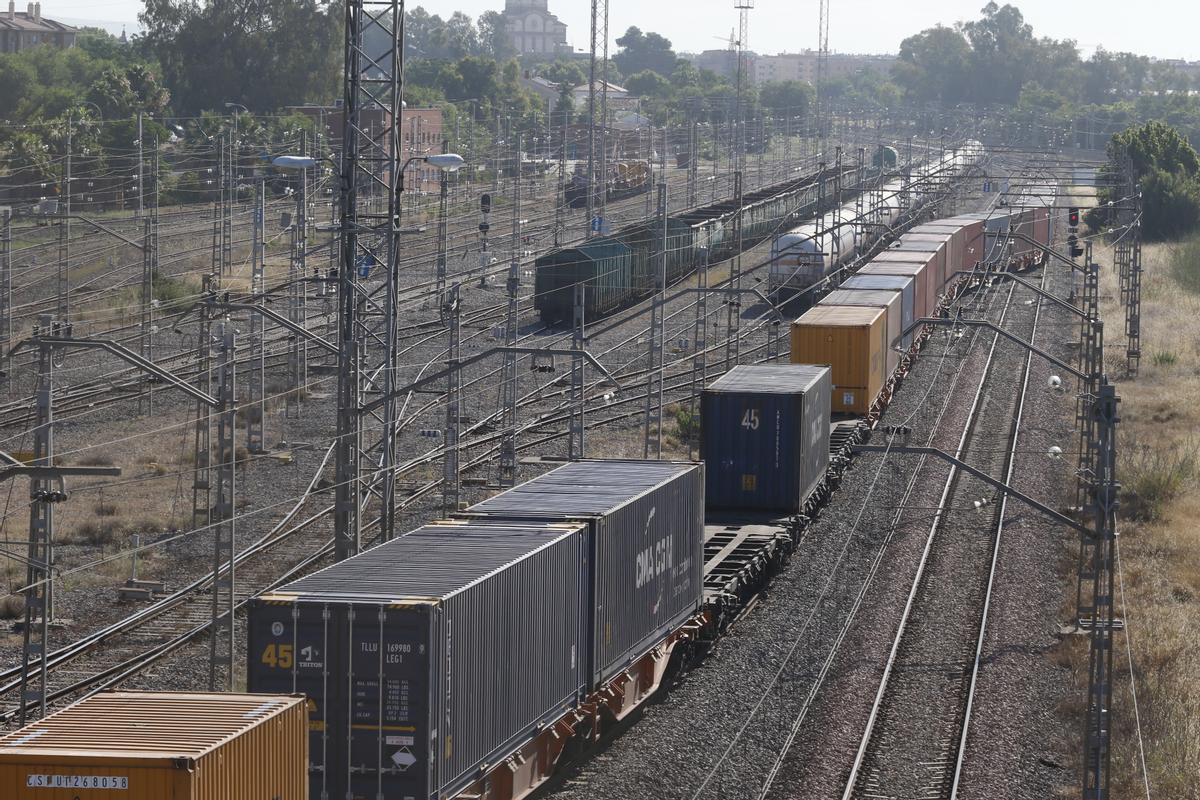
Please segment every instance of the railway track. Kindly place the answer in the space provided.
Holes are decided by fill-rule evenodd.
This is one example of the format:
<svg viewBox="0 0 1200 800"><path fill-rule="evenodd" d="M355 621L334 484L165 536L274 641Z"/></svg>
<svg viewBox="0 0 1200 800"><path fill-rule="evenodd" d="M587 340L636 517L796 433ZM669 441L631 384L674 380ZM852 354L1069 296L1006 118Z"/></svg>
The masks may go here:
<svg viewBox="0 0 1200 800"><path fill-rule="evenodd" d="M996 562L1003 535L1007 496L953 466L945 483L875 697L870 716L843 792L843 800L868 800L885 797L955 798L961 775L982 644L986 631ZM1011 477L1028 385L1032 353L999 357L999 335L993 335L987 368L957 448L956 457L989 474ZM1027 336L1036 333L1041 304L1036 304ZM1019 380L1013 385L1013 361L1023 362L1018 370Z"/></svg>
<svg viewBox="0 0 1200 800"><path fill-rule="evenodd" d="M52 653L47 663L55 677L49 696L54 702L74 699L81 693L116 684L203 634L209 624L207 587L211 585L211 573L177 593L165 603L127 619ZM238 594L241 600L267 589L325 557L330 550L327 543L313 553L310 542L302 546L304 555L298 560L286 553L286 543L299 542L298 532L326 525L331 507L320 509L290 528L283 527L293 521L303 505L316 496L311 484L308 492L272 531L238 556L238 568L245 588ZM493 433L471 442L465 446L490 446L489 451L465 464L469 469L485 464L495 455L499 434ZM434 480L416 488L400 505L408 506L437 489L440 482ZM434 451L399 468L401 475L440 456L440 451ZM635 411L588 421L588 427L593 429L639 413ZM567 435L562 430L522 444L520 449L525 450ZM0 692L12 690L13 670L0 673ZM552 416L540 418L524 429L530 431L559 421ZM531 396L522 399L522 406L546 400L545 396ZM622 403L644 400L644 394L622 397ZM279 561L294 562L280 578ZM741 336L748 337L759 328L747 327ZM12 719L12 709L0 716L2 720ZM690 370L678 387L690 382ZM253 560L262 557L264 566Z"/></svg>

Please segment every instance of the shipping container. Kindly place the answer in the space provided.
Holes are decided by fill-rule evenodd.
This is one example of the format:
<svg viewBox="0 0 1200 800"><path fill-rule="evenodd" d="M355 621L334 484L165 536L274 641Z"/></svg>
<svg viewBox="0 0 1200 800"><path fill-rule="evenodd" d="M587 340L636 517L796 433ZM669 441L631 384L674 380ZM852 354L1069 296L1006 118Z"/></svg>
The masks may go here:
<svg viewBox="0 0 1200 800"><path fill-rule="evenodd" d="M926 255L907 252L884 251L876 256L867 264L858 270L857 275L888 275L908 277L914 280L915 286L914 300L915 304L914 313L915 319L932 316L937 307L940 288L936 284L936 273L929 266Z"/></svg>
<svg viewBox="0 0 1200 800"><path fill-rule="evenodd" d="M901 330L909 330L915 320L915 280L910 276L888 275L870 275L859 273L849 277L842 283L840 288L858 290L894 291L901 296ZM911 344L913 334L909 333L904 339L903 346L907 349Z"/></svg>
<svg viewBox="0 0 1200 800"><path fill-rule="evenodd" d="M253 692L305 692L312 706L310 796L361 800L442 797L476 778L480 765L504 759L538 730L574 708L586 693L583 650L586 646L588 553L586 527L578 524L512 523L455 520L428 525L278 589L251 603L248 629L248 685Z"/></svg>
<svg viewBox="0 0 1200 800"><path fill-rule="evenodd" d="M829 412L831 400L831 372L828 366L798 365L738 365L705 389L701 407L702 432L701 455L705 463L707 507L715 509L767 510L797 514L826 472L829 458Z"/></svg>
<svg viewBox="0 0 1200 800"><path fill-rule="evenodd" d="M827 364L831 366L832 391L831 410L837 413L867 414L888 379L886 349L887 326L885 310L881 308L817 305L793 322L791 332L791 362L801 364Z"/></svg>
<svg viewBox="0 0 1200 800"><path fill-rule="evenodd" d="M960 225L940 226L935 223L930 223L916 227L904 234L901 241L910 245L925 243L943 243L946 249L944 271L940 279L943 285L948 282L954 274L962 268L964 244L962 229Z"/></svg>
<svg viewBox="0 0 1200 800"><path fill-rule="evenodd" d="M928 262L934 270L933 279L939 292L944 285L947 272L947 266L949 255L949 237L936 237L936 241L929 240L928 237L906 235L897 242L893 244L884 252L889 253L912 253L918 255L925 255Z"/></svg>
<svg viewBox="0 0 1200 800"><path fill-rule="evenodd" d="M302 800L308 797L308 722L304 697L206 693L101 692L0 738L0 796L7 800Z"/></svg>
<svg viewBox="0 0 1200 800"><path fill-rule="evenodd" d="M836 306L861 306L884 308L887 313L887 370L890 375L898 367L902 349L906 350L911 341L911 336L902 341L902 335L905 329L902 300L898 292L874 290L838 289L823 297L819 305Z"/></svg>
<svg viewBox="0 0 1200 800"><path fill-rule="evenodd" d="M702 599L704 475L703 464L649 461L573 461L469 508L466 515L491 519L579 520L589 523L591 560L594 567L591 585L594 620L592 649L588 656L593 685L600 685L632 664L695 613Z"/></svg>
<svg viewBox="0 0 1200 800"><path fill-rule="evenodd" d="M548 324L572 323L574 314L575 286L582 282L585 287L585 312L589 319L607 314L621 307L630 299L632 292L631 251L628 245L606 237L576 247L553 251L537 259L535 263L535 306Z"/></svg>
<svg viewBox="0 0 1200 800"><path fill-rule="evenodd" d="M971 271L986 258L986 246L983 220L966 215L956 217L936 220L919 226L919 230L942 231L949 232L953 229L959 230L960 248L960 256L958 265L948 267L950 278L958 271Z"/></svg>

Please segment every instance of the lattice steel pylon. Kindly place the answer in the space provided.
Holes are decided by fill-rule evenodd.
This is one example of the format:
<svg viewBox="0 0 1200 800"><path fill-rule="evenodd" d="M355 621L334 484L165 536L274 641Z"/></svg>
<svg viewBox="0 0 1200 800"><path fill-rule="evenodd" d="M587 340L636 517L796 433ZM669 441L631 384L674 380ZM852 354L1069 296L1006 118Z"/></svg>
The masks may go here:
<svg viewBox="0 0 1200 800"><path fill-rule="evenodd" d="M399 224L401 176L400 172L404 10L404 0L349 0L345 7L342 147L340 170L338 292L338 413L335 449L335 559L342 560L359 552L363 517L369 501L378 502L381 540L393 536L395 522L396 400L392 391L396 383ZM383 197L384 213L359 212L360 195L369 198L375 186ZM361 111L368 106L380 110L389 124L366 129L362 124ZM371 414L363 413L364 395L377 395L383 400ZM368 426L374 428L371 440L366 439Z"/></svg>
<svg viewBox="0 0 1200 800"><path fill-rule="evenodd" d="M593 220L598 212L602 214L606 199L607 183L606 131L607 127L608 28L609 8L608 0L592 0L591 7L588 113L589 125L586 213L587 237L592 235ZM597 130L597 100L598 88L601 114L599 137ZM600 82L598 87L597 74L598 66Z"/></svg>
<svg viewBox="0 0 1200 800"><path fill-rule="evenodd" d="M509 348L515 347L518 336L518 308L520 284L520 262L522 250L521 223L521 155L522 137L518 134L515 140L511 230L511 248L509 270L506 282L507 303L504 345ZM517 419L517 392L516 353L505 351L502 369L501 404L501 423L502 437L500 446L499 483L503 488L515 486L517 468L516 441Z"/></svg>
<svg viewBox="0 0 1200 800"><path fill-rule="evenodd" d="M746 149L746 124L744 119L746 107L743 96L744 86L749 77L747 73L749 65L747 59L749 27L749 13L754 7L754 0L735 0L734 7L739 11L739 28L737 44L736 101L734 140L736 162L735 169L743 172Z"/></svg>

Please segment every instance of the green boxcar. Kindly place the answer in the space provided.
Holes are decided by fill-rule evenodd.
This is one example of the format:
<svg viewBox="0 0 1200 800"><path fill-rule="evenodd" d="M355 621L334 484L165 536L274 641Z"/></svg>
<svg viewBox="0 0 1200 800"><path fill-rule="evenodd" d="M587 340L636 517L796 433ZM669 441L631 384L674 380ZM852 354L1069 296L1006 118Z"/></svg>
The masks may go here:
<svg viewBox="0 0 1200 800"><path fill-rule="evenodd" d="M627 245L613 238L605 237L579 246L548 253L535 261L535 305L544 321L550 324L571 323L574 317L574 286L582 282L585 286L585 314L588 319L607 314L620 307L629 299L632 283L632 251Z"/></svg>
<svg viewBox="0 0 1200 800"><path fill-rule="evenodd" d="M640 299L650 295L654 291L660 265L659 260L662 238L661 222L655 221L638 225L631 230L615 237L631 249L631 259L633 299ZM693 227L679 218L667 217L667 282L671 283L679 279L697 264Z"/></svg>

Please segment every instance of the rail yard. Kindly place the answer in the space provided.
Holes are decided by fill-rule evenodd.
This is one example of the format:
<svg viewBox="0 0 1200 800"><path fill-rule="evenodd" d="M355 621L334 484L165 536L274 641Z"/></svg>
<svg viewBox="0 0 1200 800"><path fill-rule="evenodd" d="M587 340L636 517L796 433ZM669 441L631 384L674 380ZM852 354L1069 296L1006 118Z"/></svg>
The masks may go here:
<svg viewBox="0 0 1200 800"><path fill-rule="evenodd" d="M1140 364L1141 244L1147 213L1132 156L1096 148L1115 130L1020 124L987 107L869 108L816 93L814 106L788 110L744 101L745 29L734 49L736 104L610 119L607 3L595 3L583 112L488 110L467 99L422 151L405 96L404 2L348 0L336 120L238 130L248 110L178 120L176 137L137 156L138 201L74 189L69 136L60 191L15 157L0 174L0 473L8 482L0 548L0 796L19 798L181 797L380 800L1081 797L1108 799L1123 679L1126 621L1116 602L1120 381L1136 380ZM159 157L211 177L204 202L181 202L163 189Z"/></svg>

